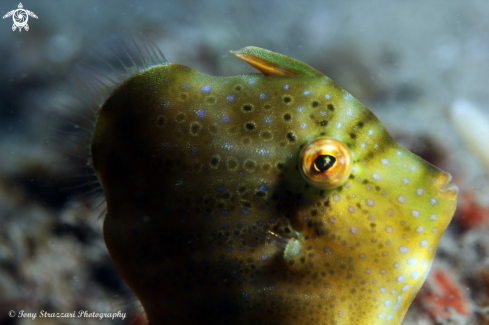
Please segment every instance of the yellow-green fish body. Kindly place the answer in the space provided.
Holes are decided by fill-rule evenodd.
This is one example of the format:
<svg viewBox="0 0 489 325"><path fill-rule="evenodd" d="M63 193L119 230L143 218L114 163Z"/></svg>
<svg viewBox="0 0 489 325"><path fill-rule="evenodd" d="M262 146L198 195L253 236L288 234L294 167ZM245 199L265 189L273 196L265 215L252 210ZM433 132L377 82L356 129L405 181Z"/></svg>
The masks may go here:
<svg viewBox="0 0 489 325"><path fill-rule="evenodd" d="M234 53L263 73L223 77L209 76L180 65L168 63L151 67L134 75L113 91L98 113L91 149L95 170L106 194L108 211L104 224L104 237L117 271L139 298L152 324L399 324L427 275L439 240L454 213L457 188L449 183L450 176L398 145L372 113L348 93L324 75L301 62L263 49L250 47Z"/></svg>

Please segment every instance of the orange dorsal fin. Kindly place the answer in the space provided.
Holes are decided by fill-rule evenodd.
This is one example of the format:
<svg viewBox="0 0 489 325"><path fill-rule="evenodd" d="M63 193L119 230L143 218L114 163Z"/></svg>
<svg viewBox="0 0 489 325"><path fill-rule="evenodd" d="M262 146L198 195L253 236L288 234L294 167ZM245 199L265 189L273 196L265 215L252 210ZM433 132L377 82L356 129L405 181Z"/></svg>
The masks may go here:
<svg viewBox="0 0 489 325"><path fill-rule="evenodd" d="M270 76L323 76L323 74L306 64L298 60L270 51L257 47L249 46L237 51L226 51L231 54L232 54L241 59L265 75Z"/></svg>

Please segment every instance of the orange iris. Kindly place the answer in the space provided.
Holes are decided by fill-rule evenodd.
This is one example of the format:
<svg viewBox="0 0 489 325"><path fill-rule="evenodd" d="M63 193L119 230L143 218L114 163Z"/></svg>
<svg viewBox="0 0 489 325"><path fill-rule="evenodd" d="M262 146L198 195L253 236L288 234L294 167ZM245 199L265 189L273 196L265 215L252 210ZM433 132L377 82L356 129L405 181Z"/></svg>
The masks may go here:
<svg viewBox="0 0 489 325"><path fill-rule="evenodd" d="M353 161L351 153L347 146L342 142L336 139L329 137L321 137L313 140L304 147L299 156L299 160L300 170L305 179L312 185L321 189L331 189L340 186L347 180L351 173L353 165Z"/></svg>

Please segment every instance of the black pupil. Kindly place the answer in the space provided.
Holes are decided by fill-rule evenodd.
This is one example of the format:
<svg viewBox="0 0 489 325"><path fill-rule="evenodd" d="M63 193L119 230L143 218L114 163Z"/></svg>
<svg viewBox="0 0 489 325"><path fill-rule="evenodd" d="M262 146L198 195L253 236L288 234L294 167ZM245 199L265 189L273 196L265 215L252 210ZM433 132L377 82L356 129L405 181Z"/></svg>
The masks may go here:
<svg viewBox="0 0 489 325"><path fill-rule="evenodd" d="M330 155L319 155L314 161L314 166L319 172L323 172L328 170L329 169L335 164L336 160L336 158Z"/></svg>

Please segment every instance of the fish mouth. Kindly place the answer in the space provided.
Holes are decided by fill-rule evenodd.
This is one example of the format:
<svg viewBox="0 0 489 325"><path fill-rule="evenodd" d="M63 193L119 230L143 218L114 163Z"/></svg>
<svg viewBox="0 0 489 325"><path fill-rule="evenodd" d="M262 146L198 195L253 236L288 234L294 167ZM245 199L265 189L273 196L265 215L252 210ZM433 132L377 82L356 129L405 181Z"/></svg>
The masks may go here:
<svg viewBox="0 0 489 325"><path fill-rule="evenodd" d="M436 179L435 184L438 189L440 193L440 194L449 199L456 199L456 197L458 193L458 186L449 182L453 179L452 178L451 174L444 172L442 172L441 176Z"/></svg>

